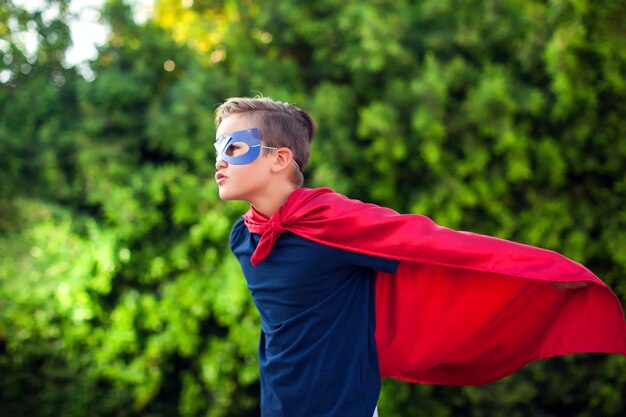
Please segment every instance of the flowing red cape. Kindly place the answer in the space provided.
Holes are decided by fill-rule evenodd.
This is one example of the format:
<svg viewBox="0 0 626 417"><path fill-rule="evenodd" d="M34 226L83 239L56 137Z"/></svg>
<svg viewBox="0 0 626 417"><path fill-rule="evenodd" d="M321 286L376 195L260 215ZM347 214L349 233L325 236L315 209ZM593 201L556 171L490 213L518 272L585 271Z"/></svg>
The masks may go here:
<svg viewBox="0 0 626 417"><path fill-rule="evenodd" d="M381 375L419 383L454 385L474 385L485 384L513 373L531 361L579 352L616 353L626 354L626 327L623 310L617 297L600 279L582 265L555 252L497 238L440 227L426 216L398 213L390 209L349 199L327 188L314 189L302 188L293 192L278 212L269 218L252 208L243 216L248 230L262 235L251 261L255 266L268 255L280 234L288 231L308 240L339 249L401 261L395 274L378 273L376 279L376 338ZM549 282L581 282L588 282L587 288L559 291Z"/></svg>

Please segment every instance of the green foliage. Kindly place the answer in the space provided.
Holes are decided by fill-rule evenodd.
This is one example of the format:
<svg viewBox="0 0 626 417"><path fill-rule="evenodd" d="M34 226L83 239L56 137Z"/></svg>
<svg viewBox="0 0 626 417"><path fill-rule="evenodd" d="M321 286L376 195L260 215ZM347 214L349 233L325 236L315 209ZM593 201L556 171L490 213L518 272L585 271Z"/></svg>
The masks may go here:
<svg viewBox="0 0 626 417"><path fill-rule="evenodd" d="M228 96L258 94L300 104L312 113L319 126L307 175L308 186L329 186L357 198L432 217L442 225L489 234L554 249L588 265L626 300L626 215L623 209L626 192L626 39L623 35L626 6L617 0L597 4L587 0L453 2L449 0L357 2L179 1L157 0L154 17L142 26L134 22L129 7L117 0L108 2L101 13L111 27L110 38L91 67L97 77L89 82L62 63L69 41L67 0L49 0L48 7L59 7L59 16L51 20L42 13L25 11L8 1L0 6L0 211L0 409L12 416L257 416L258 372L256 357L259 320L238 266L226 247L231 224L247 207L219 201L213 178L213 109ZM437 387L385 381L379 405L383 416L617 416L625 413L626 359L621 356L577 355L538 362L499 382L483 387ZM40 34L37 52L29 52L22 41L25 30Z"/></svg>

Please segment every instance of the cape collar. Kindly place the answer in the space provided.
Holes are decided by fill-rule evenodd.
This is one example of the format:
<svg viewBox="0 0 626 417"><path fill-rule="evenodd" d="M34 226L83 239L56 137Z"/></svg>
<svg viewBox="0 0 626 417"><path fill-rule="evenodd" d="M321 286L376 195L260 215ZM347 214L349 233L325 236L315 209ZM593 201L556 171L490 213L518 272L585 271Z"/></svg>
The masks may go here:
<svg viewBox="0 0 626 417"><path fill-rule="evenodd" d="M269 218L252 207L243 215L244 222L249 232L262 235L259 243L251 258L252 265L256 265L268 256L279 236L310 213L306 207L311 201L322 195L335 192L329 188L318 188L314 189L306 188L299 188L292 192L287 200L279 209L276 213Z"/></svg>

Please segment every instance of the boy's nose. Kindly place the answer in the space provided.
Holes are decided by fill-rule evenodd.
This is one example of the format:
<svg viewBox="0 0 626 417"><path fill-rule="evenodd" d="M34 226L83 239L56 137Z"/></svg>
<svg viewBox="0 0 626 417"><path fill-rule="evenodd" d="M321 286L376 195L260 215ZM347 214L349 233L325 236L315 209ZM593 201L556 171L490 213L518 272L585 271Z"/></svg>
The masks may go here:
<svg viewBox="0 0 626 417"><path fill-rule="evenodd" d="M216 170L220 169L221 167L225 167L227 166L227 162L226 162L222 159L218 159L215 164Z"/></svg>

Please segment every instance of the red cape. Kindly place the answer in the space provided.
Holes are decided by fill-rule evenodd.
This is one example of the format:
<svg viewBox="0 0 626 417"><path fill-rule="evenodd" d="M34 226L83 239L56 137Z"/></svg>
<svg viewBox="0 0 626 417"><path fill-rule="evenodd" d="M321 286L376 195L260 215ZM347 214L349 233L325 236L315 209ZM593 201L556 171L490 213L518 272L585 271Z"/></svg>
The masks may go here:
<svg viewBox="0 0 626 417"><path fill-rule="evenodd" d="M455 385L476 385L488 383L512 373L530 362L549 357L580 352L626 353L626 326L621 305L614 293L596 276L583 266L555 252L496 238L441 227L425 216L400 214L390 209L349 199L327 188L313 189L302 188L293 192L286 203L270 219L252 208L243 216L248 230L263 235L251 260L255 266L268 255L280 234L289 231L303 238L332 247L402 261L395 274L378 273L376 280L376 337L381 375L421 383ZM581 289L559 291L549 282L572 282L587 281L589 286Z"/></svg>

